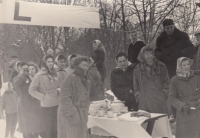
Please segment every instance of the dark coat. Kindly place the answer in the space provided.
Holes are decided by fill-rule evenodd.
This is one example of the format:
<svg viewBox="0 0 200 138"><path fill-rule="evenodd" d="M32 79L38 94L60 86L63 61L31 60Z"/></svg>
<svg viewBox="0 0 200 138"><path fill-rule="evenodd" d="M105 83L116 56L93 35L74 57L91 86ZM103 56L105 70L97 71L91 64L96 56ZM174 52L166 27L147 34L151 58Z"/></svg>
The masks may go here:
<svg viewBox="0 0 200 138"><path fill-rule="evenodd" d="M147 111L153 113L168 113L167 108L167 103L168 93L170 85L170 80L168 74L167 69L165 65L159 61L158 62L155 58L154 64L151 70L152 70L152 74L151 76L148 70L147 72L146 66L148 66L143 63L140 63L136 68L134 71L134 76L133 74L134 81L133 79L134 87L134 92L138 102L139 102L139 109Z"/></svg>
<svg viewBox="0 0 200 138"><path fill-rule="evenodd" d="M95 65L96 65L97 69L99 72L101 76L102 81L103 83L106 77L106 69L104 64L105 60L105 52L103 50L99 49L98 49L94 51L93 50L92 56L91 56L94 61Z"/></svg>
<svg viewBox="0 0 200 138"><path fill-rule="evenodd" d="M18 93L19 94L18 107L18 118L20 130L20 132L27 134L30 133L39 133L44 131L44 129L42 119L42 109L40 105L40 101L34 98L29 94L28 90L31 82L30 78L24 75L24 74L20 74L14 79L13 84L13 85L15 89Z"/></svg>
<svg viewBox="0 0 200 138"><path fill-rule="evenodd" d="M194 75L193 74L188 78L187 78L176 76L172 78L171 83L169 96L169 100L172 105L173 106L177 109L176 126L176 138L199 138L200 136L200 109L194 110L189 113L185 114L182 110L183 106L188 105L186 106L193 107L197 107L199 104L198 100L200 97L200 88L199 90L200 83L199 85L200 80L200 76Z"/></svg>
<svg viewBox="0 0 200 138"><path fill-rule="evenodd" d="M88 138L87 122L88 120L88 112L90 103L89 96L89 83L86 78L85 80L82 73L77 73L77 68L75 68L73 73L67 76L63 83L61 87L60 98L59 98L58 119L58 138Z"/></svg>
<svg viewBox="0 0 200 138"><path fill-rule="evenodd" d="M155 55L157 59L164 63L167 67L169 74L170 78L171 78L176 75L176 69L177 59L180 57L187 57L192 59L194 54L194 47L190 40L188 35L184 32L182 32L176 28L175 28L174 32L171 37L168 37L166 32L162 32L158 37L156 41L156 44L157 46L155 50Z"/></svg>
<svg viewBox="0 0 200 138"><path fill-rule="evenodd" d="M90 85L90 101L94 101L103 100L105 99L105 95L102 82L101 83L101 78L100 74L97 69L96 67L92 67L89 71L88 74L91 82Z"/></svg>
<svg viewBox="0 0 200 138"><path fill-rule="evenodd" d="M131 42L128 48L128 61L130 61L132 63L139 63L138 59L137 58L139 53L141 49L141 48L145 46L145 43L143 41L139 40L137 40L134 44L132 43Z"/></svg>
<svg viewBox="0 0 200 138"><path fill-rule="evenodd" d="M125 101L125 105L128 107L129 111L132 110L137 111L138 109L138 105L135 99L134 93L133 92L131 95L130 90L132 90L134 92L133 85L133 71L136 65L134 64L132 64L127 67L126 71L121 70L123 69L118 68L114 69L111 74L111 90L119 100L124 101Z"/></svg>

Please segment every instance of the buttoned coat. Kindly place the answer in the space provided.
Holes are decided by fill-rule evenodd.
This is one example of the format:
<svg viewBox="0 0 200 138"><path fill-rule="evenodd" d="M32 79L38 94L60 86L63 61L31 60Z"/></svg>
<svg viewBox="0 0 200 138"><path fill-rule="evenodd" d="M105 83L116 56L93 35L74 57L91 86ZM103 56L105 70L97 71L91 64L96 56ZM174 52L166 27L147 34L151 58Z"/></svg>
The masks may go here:
<svg viewBox="0 0 200 138"><path fill-rule="evenodd" d="M198 99L200 98L200 92L199 85L200 87L199 81L200 83L200 77L192 73L189 78L187 78L176 76L172 78L171 84L169 92L169 100L172 105L173 106L177 109L176 124L176 138L199 138L200 136L200 111L199 107L197 110L191 110L191 112L186 114L182 111L182 108L186 105L190 107L196 107L196 109L199 105Z"/></svg>
<svg viewBox="0 0 200 138"><path fill-rule="evenodd" d="M58 117L58 138L88 138L87 122L88 120L88 113L90 101L89 100L89 84L88 80L84 77L81 69L79 69L75 68L75 72L66 77L61 88L60 96L59 100Z"/></svg>
<svg viewBox="0 0 200 138"><path fill-rule="evenodd" d="M134 81L133 79L134 87L134 91L136 98L139 103L139 109L147 111L153 113L168 113L167 108L167 102L170 84L170 80L168 74L166 66L162 62L158 61L155 58L154 64L152 68L152 75L147 71L146 66L148 66L142 63L139 64L134 71L134 76L133 74Z"/></svg>

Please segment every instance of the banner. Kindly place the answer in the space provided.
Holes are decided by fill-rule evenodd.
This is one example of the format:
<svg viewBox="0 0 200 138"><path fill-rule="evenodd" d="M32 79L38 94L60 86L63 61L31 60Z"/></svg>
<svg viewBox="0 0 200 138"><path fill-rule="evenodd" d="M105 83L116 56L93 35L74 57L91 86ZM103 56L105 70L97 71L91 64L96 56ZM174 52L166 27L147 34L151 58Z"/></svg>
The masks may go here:
<svg viewBox="0 0 200 138"><path fill-rule="evenodd" d="M54 4L39 3L31 2L26 2L7 0L0 0L0 23L17 24L33 25L52 26L74 27L83 28L100 28L99 9L93 7L75 6L62 5Z"/></svg>

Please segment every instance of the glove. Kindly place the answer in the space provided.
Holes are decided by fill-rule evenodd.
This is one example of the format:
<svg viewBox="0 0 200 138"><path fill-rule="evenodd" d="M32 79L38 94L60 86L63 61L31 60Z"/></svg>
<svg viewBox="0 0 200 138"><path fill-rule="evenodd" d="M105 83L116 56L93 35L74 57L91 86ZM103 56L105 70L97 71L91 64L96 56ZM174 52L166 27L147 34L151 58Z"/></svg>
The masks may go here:
<svg viewBox="0 0 200 138"><path fill-rule="evenodd" d="M191 110L189 106L184 106L182 109L182 111L186 114L190 113Z"/></svg>

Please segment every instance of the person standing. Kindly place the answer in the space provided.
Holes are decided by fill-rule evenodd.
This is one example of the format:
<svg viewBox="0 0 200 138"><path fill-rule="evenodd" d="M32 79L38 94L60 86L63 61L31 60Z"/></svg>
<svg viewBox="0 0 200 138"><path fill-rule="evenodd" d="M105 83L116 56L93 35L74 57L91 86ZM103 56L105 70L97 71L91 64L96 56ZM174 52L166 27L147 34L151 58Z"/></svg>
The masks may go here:
<svg viewBox="0 0 200 138"><path fill-rule="evenodd" d="M2 119L4 119L4 115L3 110L5 110L6 118L6 123L5 138L17 138L14 136L17 123L17 108L18 94L12 90L12 86L10 83L8 84L9 90L6 90L3 95L1 100L0 107L0 115Z"/></svg>
<svg viewBox="0 0 200 138"><path fill-rule="evenodd" d="M66 75L67 73L66 77L67 76L73 72L74 67L73 63L74 64L75 57L78 55L72 54L69 56L68 57L68 67L66 69Z"/></svg>
<svg viewBox="0 0 200 138"><path fill-rule="evenodd" d="M141 48L145 46L145 44L142 40L138 39L138 36L137 31L131 31L129 35L131 42L129 45L128 50L128 61L130 61L132 63L139 63L138 59L137 58L139 53L141 49Z"/></svg>
<svg viewBox="0 0 200 138"><path fill-rule="evenodd" d="M54 67L54 59L52 55L48 55L44 57L44 59L41 64L43 69L40 70L34 77L29 88L29 94L39 100L40 100L41 106L42 106L43 118L45 130L46 138L57 138L57 112L59 101L59 86L60 88L59 82L56 70L52 67Z"/></svg>
<svg viewBox="0 0 200 138"><path fill-rule="evenodd" d="M144 46L141 50L139 54L138 59L140 61L139 65L135 68L133 75L134 91L137 102L138 100L139 106L139 110L144 110L151 113L161 113L168 114L167 106L167 102L170 84L170 80L168 74L167 68L166 68L165 64L157 60L154 56L154 50L148 46Z"/></svg>
<svg viewBox="0 0 200 138"><path fill-rule="evenodd" d="M90 85L90 101L96 101L103 100L105 99L105 95L102 82L101 81L101 76L96 67L94 63L93 59L90 59L89 64L89 68L87 72L87 73L89 77L91 82Z"/></svg>
<svg viewBox="0 0 200 138"><path fill-rule="evenodd" d="M58 69L57 72L60 86L61 86L67 74L65 69L66 67L66 57L63 55L59 55L57 58Z"/></svg>
<svg viewBox="0 0 200 138"><path fill-rule="evenodd" d="M87 122L88 120L88 113L90 102L89 95L89 89L90 89L88 77L85 75L88 69L88 58L83 56L78 56L75 58L74 65L74 72L68 76L66 78L63 83L61 87L60 97L59 99L58 120L58 138L88 138Z"/></svg>
<svg viewBox="0 0 200 138"><path fill-rule="evenodd" d="M40 133L41 138L45 138L44 133L44 128L42 120L42 109L38 100L31 96L28 91L30 85L33 77L34 75L38 70L38 68L32 63L31 62L30 67L28 63L22 62L20 64L21 70L17 77L14 78L13 85L15 89L19 94L18 107L18 117L20 132L23 133L23 137L26 138L37 138ZM30 70L30 75L29 73Z"/></svg>
<svg viewBox="0 0 200 138"><path fill-rule="evenodd" d="M169 77L171 78L176 75L176 62L178 58L184 56L192 59L194 54L194 47L189 38L188 34L184 32L183 32L176 28L172 19L165 19L163 22L164 31L157 37L156 44L155 54L156 58L165 64L167 68L169 73Z"/></svg>
<svg viewBox="0 0 200 138"><path fill-rule="evenodd" d="M193 59L193 63L191 67L191 70L194 70L195 74L200 74L200 47L199 49L200 43L200 32L196 32L198 33L195 33L196 43L194 44L195 48L195 53Z"/></svg>
<svg viewBox="0 0 200 138"><path fill-rule="evenodd" d="M101 42L100 40L94 40L93 42L93 46L94 52L93 50L91 58L94 60L94 63L97 68L97 69L99 72L101 76L102 83L104 84L104 81L106 77L106 69L104 64L105 60L106 52L105 48Z"/></svg>
<svg viewBox="0 0 200 138"><path fill-rule="evenodd" d="M177 75L172 78L169 93L169 100L172 106L176 108L177 112L176 125L176 138L199 138L200 136L200 85L199 83L200 81L200 76L196 75L195 75L193 71L191 71L191 62L190 58L182 57L177 60Z"/></svg>
<svg viewBox="0 0 200 138"><path fill-rule="evenodd" d="M129 64L128 59L126 53L122 52L119 52L116 56L115 61L116 59L117 66L118 67L111 72L111 76L110 81L111 79L111 90L119 100L124 101L125 101L125 105L127 106L129 111L133 111L131 110L137 111L138 109L138 105L135 98L134 94L133 79L133 72L136 66L136 64Z"/></svg>

